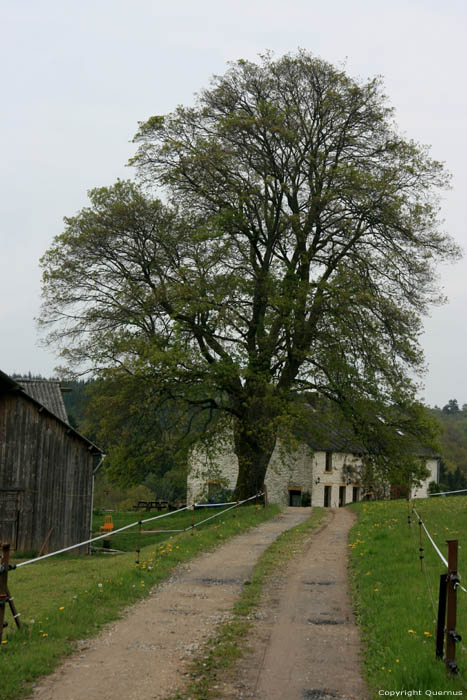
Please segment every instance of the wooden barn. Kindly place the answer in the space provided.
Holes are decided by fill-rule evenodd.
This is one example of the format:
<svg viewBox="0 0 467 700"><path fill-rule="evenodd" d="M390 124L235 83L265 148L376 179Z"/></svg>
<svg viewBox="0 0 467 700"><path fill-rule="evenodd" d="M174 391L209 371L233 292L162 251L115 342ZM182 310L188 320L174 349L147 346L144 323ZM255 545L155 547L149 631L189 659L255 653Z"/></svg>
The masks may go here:
<svg viewBox="0 0 467 700"><path fill-rule="evenodd" d="M0 371L0 541L7 541L16 551L53 551L89 539L93 492L93 477L103 458L101 450L69 425L59 383L42 380L15 380Z"/></svg>

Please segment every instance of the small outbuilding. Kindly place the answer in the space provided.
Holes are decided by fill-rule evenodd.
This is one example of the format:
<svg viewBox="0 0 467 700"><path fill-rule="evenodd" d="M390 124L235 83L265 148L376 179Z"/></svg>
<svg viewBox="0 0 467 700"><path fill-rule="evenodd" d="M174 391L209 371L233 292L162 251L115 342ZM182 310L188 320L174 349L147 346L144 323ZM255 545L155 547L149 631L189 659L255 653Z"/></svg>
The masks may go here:
<svg viewBox="0 0 467 700"><path fill-rule="evenodd" d="M16 551L53 551L87 540L91 524L94 475L103 460L103 451L69 425L59 381L14 379L0 371L0 540L9 542Z"/></svg>

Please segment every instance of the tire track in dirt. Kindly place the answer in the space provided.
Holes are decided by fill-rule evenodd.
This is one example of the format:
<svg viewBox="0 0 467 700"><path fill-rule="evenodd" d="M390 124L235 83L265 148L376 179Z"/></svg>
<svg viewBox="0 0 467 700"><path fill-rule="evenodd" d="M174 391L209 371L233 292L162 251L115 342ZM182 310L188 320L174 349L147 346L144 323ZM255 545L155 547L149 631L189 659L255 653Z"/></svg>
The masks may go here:
<svg viewBox="0 0 467 700"><path fill-rule="evenodd" d="M110 625L97 637L79 643L80 651L67 659L54 673L37 684L31 697L37 700L143 700L157 700L173 694L184 686L188 667L192 657L216 631L216 626L229 618L234 604L241 592L244 582L250 577L259 555L282 533L310 517L310 508L289 508L276 518L230 540L219 548L178 567L167 582L153 589L149 597L129 608L122 619Z"/></svg>
<svg viewBox="0 0 467 700"><path fill-rule="evenodd" d="M333 517L323 528L311 535L304 551L287 564L287 570L267 583L249 644L250 650L236 668L233 682L223 685L222 700L249 698L258 700L363 700L369 697L369 692L361 676L361 647L358 627L355 623L351 606L348 582L348 532L356 517L352 511L343 508L330 511Z"/></svg>

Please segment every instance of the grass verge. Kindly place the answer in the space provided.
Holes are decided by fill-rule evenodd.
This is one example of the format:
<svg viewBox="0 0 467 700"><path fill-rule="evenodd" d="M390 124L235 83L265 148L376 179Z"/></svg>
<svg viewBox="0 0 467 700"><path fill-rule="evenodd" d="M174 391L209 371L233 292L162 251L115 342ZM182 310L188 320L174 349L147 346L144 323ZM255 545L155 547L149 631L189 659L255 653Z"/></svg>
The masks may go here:
<svg viewBox="0 0 467 700"><path fill-rule="evenodd" d="M420 566L419 551L419 527L417 518L412 516L408 526L408 508L406 500L362 503L353 505L360 518L350 532L353 599L365 646L364 665L368 683L375 698L403 692L420 691L419 695L425 696L428 691L446 691L450 694L460 695L467 690L467 646L463 643L457 646L457 659L462 677L456 679L446 675L444 662L435 659L435 636L440 574L445 572L444 566L424 533L422 535L423 571ZM415 507L442 553L447 557L446 539L459 539L459 570L467 579L467 497L458 496L453 498L415 500ZM457 631L467 640L467 594L459 592Z"/></svg>
<svg viewBox="0 0 467 700"><path fill-rule="evenodd" d="M319 527L326 516L326 511L322 508L313 508L311 516L307 521L281 534L267 549L258 560L250 580L245 583L242 593L233 610L231 619L219 627L216 636L208 641L204 649L193 662L190 671L191 680L186 689L166 700L208 700L219 697L220 691L216 688L225 672L233 668L236 661L243 656L247 647L247 632L253 624L252 613L259 605L264 584L270 576L281 571L290 560L300 552L310 533Z"/></svg>
<svg viewBox="0 0 467 700"><path fill-rule="evenodd" d="M103 625L119 617L127 606L147 594L151 587L169 577L176 565L216 546L230 538L276 516L281 511L278 506L271 505L267 507L244 506L230 511L195 529L193 537L189 532L176 535L165 534L165 540L157 545L153 543L142 548L139 567L135 565L135 554L113 556L99 555L88 557L61 555L9 572L9 587L21 616L23 628L17 632L8 609L6 618L9 622L0 650L0 700L12 700L27 695L31 689L31 684L40 676L51 672L60 661L75 648L74 642L97 634ZM175 526L181 514L165 519Z"/></svg>

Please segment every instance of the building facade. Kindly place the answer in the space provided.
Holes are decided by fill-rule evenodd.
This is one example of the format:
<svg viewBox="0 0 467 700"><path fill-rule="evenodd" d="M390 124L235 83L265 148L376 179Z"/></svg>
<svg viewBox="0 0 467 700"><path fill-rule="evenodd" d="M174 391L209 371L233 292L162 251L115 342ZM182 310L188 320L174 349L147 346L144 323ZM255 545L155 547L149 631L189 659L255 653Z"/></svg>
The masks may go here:
<svg viewBox="0 0 467 700"><path fill-rule="evenodd" d="M329 449L319 448L312 449L309 445L303 445L289 455L278 443L274 451L266 474L265 485L269 502L289 506L299 506L310 501L313 506L340 507L348 503L376 497L389 497L391 488L381 488L378 494L364 487L358 477L363 468L363 459L360 453L348 451L341 451L334 445L329 445ZM187 502L191 503L211 497L223 489L233 490L236 484L238 471L238 463L231 444L227 443L214 457L209 456L204 450L196 449L192 452L189 466L187 484ZM420 486L412 488L411 496L415 498L427 497L429 482L438 481L439 460L436 456L423 458L429 474Z"/></svg>

